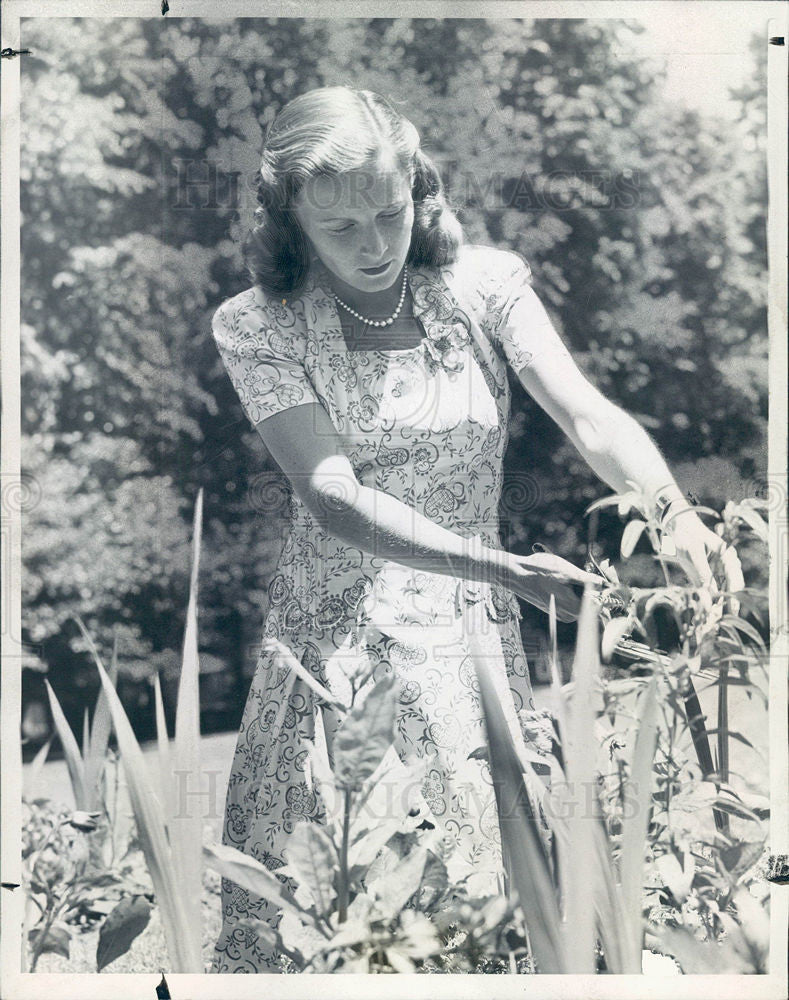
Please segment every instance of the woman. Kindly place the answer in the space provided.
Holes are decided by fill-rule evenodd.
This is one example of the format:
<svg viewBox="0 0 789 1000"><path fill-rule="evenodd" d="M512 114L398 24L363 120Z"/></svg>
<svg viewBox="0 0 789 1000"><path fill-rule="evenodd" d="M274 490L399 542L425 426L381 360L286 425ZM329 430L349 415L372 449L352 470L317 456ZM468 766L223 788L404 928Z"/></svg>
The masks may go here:
<svg viewBox="0 0 789 1000"><path fill-rule="evenodd" d="M662 513L671 506L673 543L703 578L711 578L706 552L723 544L688 507L658 451L638 424L597 392L579 372L529 283L529 268L515 253L463 243L460 227L447 205L436 169L420 148L418 132L386 100L371 92L335 87L310 91L284 106L268 131L259 178L257 224L245 248L254 284L218 308L212 327L221 356L248 417L294 487L292 522L270 590L264 636L281 640L314 677L344 700L361 661L371 668L365 691L387 673L401 681L395 744L401 759L427 759L423 796L456 856L459 871L476 877L479 891L495 891L500 855L493 791L485 762L468 756L485 741L478 692L460 621L463 603L484 601L489 648L513 736L535 709L519 629L516 595L546 610L552 594L562 621L576 617L581 586L599 580L553 554L517 555L500 550L497 512L509 413L508 365L539 404L555 419L598 475L616 491L633 481L651 494ZM299 820L320 820L322 807L305 768L306 742L323 731L329 751L339 719L263 645L245 709L231 774L223 840L276 869L286 863L288 835ZM223 883L223 927L216 949L213 971L254 972L272 969L278 956L234 926L247 913L274 920L272 907L227 881Z"/></svg>

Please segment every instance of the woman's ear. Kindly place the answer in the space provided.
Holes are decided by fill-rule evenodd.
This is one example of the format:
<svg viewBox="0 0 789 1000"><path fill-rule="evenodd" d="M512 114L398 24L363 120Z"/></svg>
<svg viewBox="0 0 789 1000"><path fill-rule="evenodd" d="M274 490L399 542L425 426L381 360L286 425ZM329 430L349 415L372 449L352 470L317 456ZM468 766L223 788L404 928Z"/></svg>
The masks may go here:
<svg viewBox="0 0 789 1000"><path fill-rule="evenodd" d="M431 160L419 149L415 153L413 163L412 197L415 202L437 195L441 189L441 182L437 171Z"/></svg>

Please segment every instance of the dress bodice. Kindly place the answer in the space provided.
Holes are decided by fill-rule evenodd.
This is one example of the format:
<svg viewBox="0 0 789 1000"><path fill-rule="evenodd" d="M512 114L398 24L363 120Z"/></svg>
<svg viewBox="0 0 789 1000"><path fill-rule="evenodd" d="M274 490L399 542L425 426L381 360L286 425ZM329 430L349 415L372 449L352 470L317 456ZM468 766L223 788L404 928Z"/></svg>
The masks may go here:
<svg viewBox="0 0 789 1000"><path fill-rule="evenodd" d="M507 334L506 311L529 276L527 265L515 254L486 247L464 247L456 262L441 268L409 268L409 283L415 314L427 334L419 345L407 349L350 351L346 345L336 306L322 265L314 269L298 298L273 303L255 286L227 301L214 318L214 331L221 354L252 423L288 406L317 400L327 411L359 483L387 492L429 519L466 537L480 536L487 545L500 547L498 513L510 402L507 365L523 365L526 338ZM269 593L272 604L267 629L274 635L297 629L348 630L363 615L384 615L398 623L452 615L458 600L458 580L447 575L421 572L353 548L325 531L295 492L291 523ZM490 613L517 615L517 601L508 593L489 590Z"/></svg>

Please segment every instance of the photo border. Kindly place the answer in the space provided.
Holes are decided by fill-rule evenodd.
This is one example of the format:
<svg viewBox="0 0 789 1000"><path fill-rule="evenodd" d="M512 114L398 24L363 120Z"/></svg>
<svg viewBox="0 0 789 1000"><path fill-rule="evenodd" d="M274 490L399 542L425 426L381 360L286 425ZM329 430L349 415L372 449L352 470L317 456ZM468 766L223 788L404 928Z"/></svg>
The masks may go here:
<svg viewBox="0 0 789 1000"><path fill-rule="evenodd" d="M2 550L0 612L2 624L2 702L0 725L2 748L2 839L0 843L1 880L11 886L20 882L22 759L19 732L21 713L21 499L23 487L21 480L19 151L21 134L20 56L2 59L2 202L0 313L2 317ZM769 511L771 652L770 659L770 842L773 855L789 855L789 764L787 760L787 666L789 662L786 568L789 557L789 529L786 518L787 470L787 237L786 45L768 45L769 37L787 37L787 5L755 0L735 5L764 11L768 67L768 144L769 376L768 489L775 486L783 500ZM265 983L267 997L368 997L373 990L380 997L464 998L469 997L611 998L718 997L725 1000L787 996L787 927L789 923L789 886L770 886L771 946L769 975L673 976L509 976L472 974L374 976L333 974L280 976ZM626 2L511 2L504 0L481 2L353 2L349 0L268 3L230 0L222 5L222 18L212 3L172 0L167 17L195 17L217 22L238 17L396 17L644 19L647 5L641 0ZM8 1000L37 1000L42 996L80 1000L106 1000L109 988L116 996L153 998L162 974L20 973L23 893L4 887L0 896L0 995ZM22 49L21 19L31 17L162 18L159 0L128 0L121 5L103 0L4 0L1 48ZM165 974L172 1000L259 997L262 986L257 978L223 974ZM724 16L735 4L710 0L671 2L650 2L648 16L687 16L691 7L699 17Z"/></svg>

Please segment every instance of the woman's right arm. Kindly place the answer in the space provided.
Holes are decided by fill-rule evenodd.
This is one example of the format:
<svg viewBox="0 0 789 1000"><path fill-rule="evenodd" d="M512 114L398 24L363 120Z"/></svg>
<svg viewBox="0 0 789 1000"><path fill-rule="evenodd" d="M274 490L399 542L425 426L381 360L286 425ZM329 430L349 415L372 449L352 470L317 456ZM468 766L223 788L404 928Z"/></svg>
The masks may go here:
<svg viewBox="0 0 789 1000"><path fill-rule="evenodd" d="M420 570L502 585L547 611L550 592L556 597L558 617L563 620L575 618L579 599L570 587L587 582L600 583L598 579L555 555L520 556L486 546L441 526L386 492L359 483L332 422L320 403L307 403L273 414L255 425L265 445L291 483L299 498L328 532L367 553Z"/></svg>

